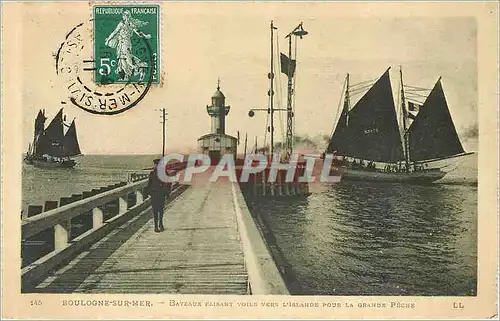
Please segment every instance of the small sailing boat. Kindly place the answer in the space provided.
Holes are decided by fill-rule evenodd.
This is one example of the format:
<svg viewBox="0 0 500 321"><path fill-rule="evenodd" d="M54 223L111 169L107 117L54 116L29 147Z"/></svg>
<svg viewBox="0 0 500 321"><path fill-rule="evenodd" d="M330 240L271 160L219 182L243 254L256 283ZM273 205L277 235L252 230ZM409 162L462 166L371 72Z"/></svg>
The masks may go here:
<svg viewBox="0 0 500 321"><path fill-rule="evenodd" d="M76 161L70 158L81 154L76 131L75 120L69 126L64 123L63 109L61 109L46 128L44 127L46 118L44 110L40 110L35 120L34 137L33 141L30 145L24 159L25 163L31 165L44 168L71 168L76 165ZM69 128L64 134L64 126Z"/></svg>
<svg viewBox="0 0 500 321"><path fill-rule="evenodd" d="M325 153L335 155L333 164L341 171L343 180L358 180L415 183L429 183L443 178L446 174L442 167L429 166L429 163L450 158L464 156L473 153L466 153L462 146L449 111L440 77L421 106L408 100L408 110L405 98L405 89L413 86L404 86L401 69L401 120L398 124L398 116L394 102L389 72L390 68L370 87L365 82L350 86L348 74L344 83L345 91L341 114L331 137ZM366 87L370 88L351 109L350 107L350 94L359 92Z"/></svg>

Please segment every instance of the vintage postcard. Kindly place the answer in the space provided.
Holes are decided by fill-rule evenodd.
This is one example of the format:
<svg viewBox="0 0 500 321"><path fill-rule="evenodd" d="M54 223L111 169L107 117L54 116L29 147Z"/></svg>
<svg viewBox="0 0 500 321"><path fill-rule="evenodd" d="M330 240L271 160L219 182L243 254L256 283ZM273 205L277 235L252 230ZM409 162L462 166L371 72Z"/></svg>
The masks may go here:
<svg viewBox="0 0 500 321"><path fill-rule="evenodd" d="M2 319L167 319L171 318L374 319L498 319L498 2L358 2L76 1L2 2L2 254Z"/></svg>

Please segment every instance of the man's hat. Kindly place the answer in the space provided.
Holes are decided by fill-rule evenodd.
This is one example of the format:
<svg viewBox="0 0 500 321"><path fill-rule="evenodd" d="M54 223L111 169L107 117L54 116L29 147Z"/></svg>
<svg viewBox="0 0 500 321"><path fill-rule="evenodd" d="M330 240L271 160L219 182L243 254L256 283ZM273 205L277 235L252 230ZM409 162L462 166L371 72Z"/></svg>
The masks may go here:
<svg viewBox="0 0 500 321"><path fill-rule="evenodd" d="M157 158L159 159L154 159L153 162L154 164L158 164L159 163L161 159Z"/></svg>

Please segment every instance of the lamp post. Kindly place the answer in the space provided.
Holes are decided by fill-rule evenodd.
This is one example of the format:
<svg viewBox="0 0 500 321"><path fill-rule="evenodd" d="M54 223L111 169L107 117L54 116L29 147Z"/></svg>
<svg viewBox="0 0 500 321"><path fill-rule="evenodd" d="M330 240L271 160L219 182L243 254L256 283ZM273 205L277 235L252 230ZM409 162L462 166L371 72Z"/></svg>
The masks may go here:
<svg viewBox="0 0 500 321"><path fill-rule="evenodd" d="M292 31L284 38L288 38L289 48L288 54L289 56L288 72L287 74L288 78L288 82L287 107L287 124L286 141L286 145L287 151L290 156L293 150L293 118L294 116L292 107L293 85L293 78L295 74L296 68L296 56L294 61L292 58L292 36L297 36L301 39L309 33L303 29L303 21ZM297 50L297 48L294 49Z"/></svg>

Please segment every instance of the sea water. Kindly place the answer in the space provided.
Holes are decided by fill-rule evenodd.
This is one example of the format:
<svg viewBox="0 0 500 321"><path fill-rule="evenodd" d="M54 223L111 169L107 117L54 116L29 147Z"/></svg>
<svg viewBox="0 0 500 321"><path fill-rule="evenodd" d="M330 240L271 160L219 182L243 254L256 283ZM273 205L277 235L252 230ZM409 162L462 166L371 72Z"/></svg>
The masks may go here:
<svg viewBox="0 0 500 321"><path fill-rule="evenodd" d="M334 185L311 185L312 195L304 200L287 201L283 200L254 201L250 205L253 212L262 216L275 236L277 245L292 270L299 287L296 294L320 295L476 295L477 275L477 217L478 211L477 174L477 154L467 157L441 181L427 186L410 185L406 184L345 181Z"/></svg>
<svg viewBox="0 0 500 321"><path fill-rule="evenodd" d="M428 186L409 185L396 183L342 182L334 185L310 185L311 196L304 200L288 201L266 201L262 199L250 205L252 211L264 217L276 238L277 244L285 259L290 265L299 287L297 294L340 295L475 295L477 280L477 155L467 157L442 180ZM151 160L157 156L82 156L74 169L40 169L25 164L23 168L23 209L29 204L42 205L45 200L56 200L61 197L126 180L129 173L152 167Z"/></svg>
<svg viewBox="0 0 500 321"><path fill-rule="evenodd" d="M143 155L139 156L131 155L88 155L76 158L78 164L73 168L61 168L51 169L39 168L29 165L23 164L22 173L22 209L26 210L28 205L43 205L46 200L58 200L62 197L71 196L71 194L78 194L92 189L101 187L127 180L130 173L143 171L143 169L151 168L155 165L151 161L159 156L149 155Z"/></svg>

